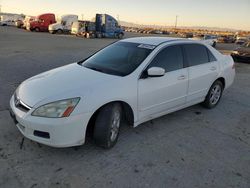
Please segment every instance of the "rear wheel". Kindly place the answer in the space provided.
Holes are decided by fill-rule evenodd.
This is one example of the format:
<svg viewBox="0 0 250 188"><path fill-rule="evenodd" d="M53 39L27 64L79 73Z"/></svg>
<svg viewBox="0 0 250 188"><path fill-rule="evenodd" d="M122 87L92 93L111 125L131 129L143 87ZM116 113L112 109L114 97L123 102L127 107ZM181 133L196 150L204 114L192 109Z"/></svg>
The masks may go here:
<svg viewBox="0 0 250 188"><path fill-rule="evenodd" d="M40 30L37 26L35 29L36 32L40 32Z"/></svg>
<svg viewBox="0 0 250 188"><path fill-rule="evenodd" d="M93 135L95 143L99 146L103 147L107 149L112 148L116 143L119 135L119 131L122 117L122 108L120 104L118 103L113 103L105 106L101 108L96 118L94 130L94 134Z"/></svg>
<svg viewBox="0 0 250 188"><path fill-rule="evenodd" d="M204 102L203 103L203 104L205 107L210 109L215 107L219 102L221 98L223 91L223 85L221 81L217 80L218 81L215 81L209 90L209 91L206 97Z"/></svg>
<svg viewBox="0 0 250 188"><path fill-rule="evenodd" d="M123 34L121 33L119 34L118 35L118 39L122 39L123 38Z"/></svg>

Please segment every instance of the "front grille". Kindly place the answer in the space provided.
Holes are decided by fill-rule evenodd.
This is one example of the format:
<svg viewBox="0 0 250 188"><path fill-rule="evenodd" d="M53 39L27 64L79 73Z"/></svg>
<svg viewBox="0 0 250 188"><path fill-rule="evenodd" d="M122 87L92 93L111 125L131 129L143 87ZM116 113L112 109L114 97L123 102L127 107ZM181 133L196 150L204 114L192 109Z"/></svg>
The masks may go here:
<svg viewBox="0 0 250 188"><path fill-rule="evenodd" d="M15 92L14 97L14 101L15 107L19 109L24 112L28 112L31 108L20 100L17 96Z"/></svg>

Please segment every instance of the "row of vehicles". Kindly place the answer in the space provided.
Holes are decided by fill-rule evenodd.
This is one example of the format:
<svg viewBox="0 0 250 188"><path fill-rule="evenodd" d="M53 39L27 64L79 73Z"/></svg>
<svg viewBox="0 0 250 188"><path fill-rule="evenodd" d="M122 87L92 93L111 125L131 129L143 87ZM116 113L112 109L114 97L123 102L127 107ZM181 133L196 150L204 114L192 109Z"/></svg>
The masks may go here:
<svg viewBox="0 0 250 188"><path fill-rule="evenodd" d="M33 16L26 16L22 18L16 19L15 22L12 19L12 24L9 24L4 22L4 26L10 25L15 25L19 28L23 28L30 31L43 32L49 32L53 34L58 33L56 34L69 33L79 35L87 37L106 38L121 38L124 36L124 32L120 25L119 25L117 20L111 16L107 14L96 14L94 21L84 21L78 20L78 16L69 14L70 15L63 15L57 22L55 14L50 13L45 13L47 14L42 14L35 17Z"/></svg>
<svg viewBox="0 0 250 188"><path fill-rule="evenodd" d="M165 29L156 30L147 28L143 29L137 28L129 28L130 27L126 28L127 33L128 32L132 32L146 34L155 34L172 35L184 38L192 38L202 40L208 40L205 38L209 38L209 41L212 37L213 38L215 43L212 44L216 45L216 43L234 43L238 45L242 45L246 43L250 40L250 36L238 35L238 33L234 34L226 34L228 35L222 34L201 34L193 32L176 31L169 29L171 30L163 30Z"/></svg>

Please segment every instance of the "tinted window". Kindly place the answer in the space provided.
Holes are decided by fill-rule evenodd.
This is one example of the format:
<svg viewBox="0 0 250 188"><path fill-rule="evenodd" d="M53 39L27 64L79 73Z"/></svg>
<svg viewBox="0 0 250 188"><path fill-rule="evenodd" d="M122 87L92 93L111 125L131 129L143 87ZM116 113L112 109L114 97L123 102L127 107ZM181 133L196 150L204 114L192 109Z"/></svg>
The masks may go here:
<svg viewBox="0 0 250 188"><path fill-rule="evenodd" d="M125 42L117 42L113 44L112 44L98 52L84 62L83 61L83 66L93 70L105 73L110 74L121 76L125 76L129 74L135 70L144 60L147 56L151 53L152 49L148 48L141 44Z"/></svg>
<svg viewBox="0 0 250 188"><path fill-rule="evenodd" d="M168 72L176 70L183 68L183 59L182 50L180 46L171 46L169 47L168 47L159 52L155 58L153 60L149 66L149 68L152 67L159 67L164 68L166 72Z"/></svg>
<svg viewBox="0 0 250 188"><path fill-rule="evenodd" d="M207 49L208 54L209 58L209 60L210 62L217 61L217 60L209 49Z"/></svg>
<svg viewBox="0 0 250 188"><path fill-rule="evenodd" d="M209 59L207 49L205 46L197 44L187 44L183 46L185 47L184 48L186 53L187 60L189 64L189 66L193 66L201 64L208 63L209 61Z"/></svg>

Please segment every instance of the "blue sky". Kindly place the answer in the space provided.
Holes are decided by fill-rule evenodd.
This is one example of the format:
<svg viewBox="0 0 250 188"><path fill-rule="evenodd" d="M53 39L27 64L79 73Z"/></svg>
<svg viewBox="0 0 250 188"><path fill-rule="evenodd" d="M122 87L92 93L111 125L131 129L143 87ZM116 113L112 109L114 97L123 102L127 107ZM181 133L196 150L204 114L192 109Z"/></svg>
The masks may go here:
<svg viewBox="0 0 250 188"><path fill-rule="evenodd" d="M198 26L221 27L250 30L250 0L136 0L92 0L90 1L78 0L5 0L0 0L3 12L13 12L34 15L47 12L52 12L58 15L73 13L80 15L84 14L84 19L90 19L94 17L95 13L107 13L116 17L119 15L120 20L143 24L152 24L170 26L174 25L176 15L179 15L178 25L183 26Z"/></svg>

